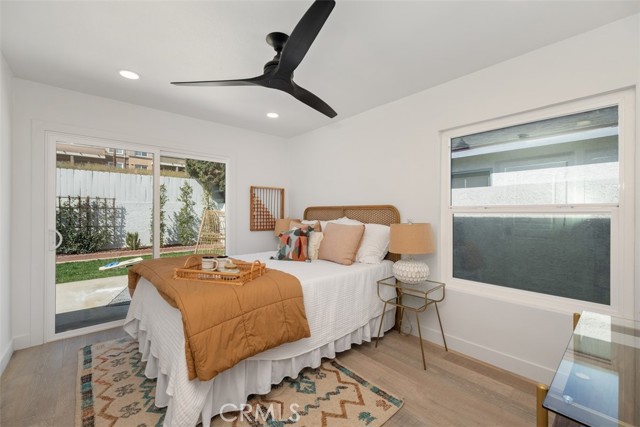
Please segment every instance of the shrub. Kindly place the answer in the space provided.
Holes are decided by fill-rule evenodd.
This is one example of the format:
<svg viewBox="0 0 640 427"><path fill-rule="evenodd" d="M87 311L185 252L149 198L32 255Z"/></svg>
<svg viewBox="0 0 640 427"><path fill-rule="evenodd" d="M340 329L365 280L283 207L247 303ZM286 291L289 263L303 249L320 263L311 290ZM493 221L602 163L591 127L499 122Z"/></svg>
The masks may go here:
<svg viewBox="0 0 640 427"><path fill-rule="evenodd" d="M140 248L141 244L139 237L139 233L137 232L127 232L125 242L128 248L132 250L136 250Z"/></svg>

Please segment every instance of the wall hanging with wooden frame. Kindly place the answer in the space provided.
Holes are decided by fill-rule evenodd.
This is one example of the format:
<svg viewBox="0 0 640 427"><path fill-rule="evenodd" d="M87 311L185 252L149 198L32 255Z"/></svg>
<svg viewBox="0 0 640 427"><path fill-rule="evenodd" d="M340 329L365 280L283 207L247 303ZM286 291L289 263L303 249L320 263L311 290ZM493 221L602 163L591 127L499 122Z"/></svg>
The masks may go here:
<svg viewBox="0 0 640 427"><path fill-rule="evenodd" d="M284 218L284 188L251 186L250 189L250 231L257 231L274 230L276 219Z"/></svg>

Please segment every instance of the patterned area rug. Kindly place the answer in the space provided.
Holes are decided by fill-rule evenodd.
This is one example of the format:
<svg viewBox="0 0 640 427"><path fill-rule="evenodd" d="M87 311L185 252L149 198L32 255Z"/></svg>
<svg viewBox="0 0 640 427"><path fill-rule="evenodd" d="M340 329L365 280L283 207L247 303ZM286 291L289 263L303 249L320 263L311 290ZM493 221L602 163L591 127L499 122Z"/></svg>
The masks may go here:
<svg viewBox="0 0 640 427"><path fill-rule="evenodd" d="M264 396L253 396L243 408L214 417L212 426L255 427L278 427L293 426L316 427L374 427L382 425L402 407L403 401L372 384L335 360L326 360L318 369L304 369L296 379L287 378L281 383L272 387L271 392ZM79 369L76 426L88 427L119 426L134 426L141 427L162 426L165 410L154 406L155 381L144 377L145 362L141 362L137 343L128 337L83 347L79 353Z"/></svg>

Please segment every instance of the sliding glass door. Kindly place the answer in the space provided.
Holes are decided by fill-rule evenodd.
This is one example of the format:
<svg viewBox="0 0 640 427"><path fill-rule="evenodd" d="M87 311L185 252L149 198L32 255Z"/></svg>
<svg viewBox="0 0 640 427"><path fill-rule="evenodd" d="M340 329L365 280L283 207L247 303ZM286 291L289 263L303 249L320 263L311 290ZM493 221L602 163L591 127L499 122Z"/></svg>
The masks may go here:
<svg viewBox="0 0 640 427"><path fill-rule="evenodd" d="M56 160L55 175L55 232L56 236L55 261L55 334L122 319L126 316L130 299L127 287L127 267L152 256L153 173L154 157L153 153L111 147L104 145L92 145L58 139L55 143Z"/></svg>
<svg viewBox="0 0 640 427"><path fill-rule="evenodd" d="M72 135L51 133L48 137L50 166L48 190L50 244L48 248L49 284L46 292L48 303L47 330L50 337L65 333L73 335L73 330L95 326L124 319L130 303L127 272L130 266L155 256L172 257L201 253L226 254L226 163L176 154L168 154L114 141Z"/></svg>

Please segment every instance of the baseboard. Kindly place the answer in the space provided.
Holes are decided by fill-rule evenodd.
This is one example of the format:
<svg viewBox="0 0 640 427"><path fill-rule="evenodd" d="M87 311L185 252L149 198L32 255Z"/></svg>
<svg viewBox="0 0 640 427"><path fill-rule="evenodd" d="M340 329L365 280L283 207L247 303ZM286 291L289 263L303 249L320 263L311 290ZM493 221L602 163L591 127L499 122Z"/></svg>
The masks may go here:
<svg viewBox="0 0 640 427"><path fill-rule="evenodd" d="M13 342L13 348L14 350L18 350L30 347L32 346L31 342L30 337L29 335L23 335L18 337L14 337Z"/></svg>
<svg viewBox="0 0 640 427"><path fill-rule="evenodd" d="M0 375L2 375L10 360L14 350L13 347L13 340L10 340L7 347L2 354L2 356L0 359Z"/></svg>
<svg viewBox="0 0 640 427"><path fill-rule="evenodd" d="M519 358L458 337L447 334L445 329L445 334L448 348L469 357L508 371L536 382L548 383L552 380L555 370L542 366L531 361ZM422 335L424 339L437 345L443 346L440 330L431 328L421 322ZM417 336L417 330L411 330L411 334Z"/></svg>

